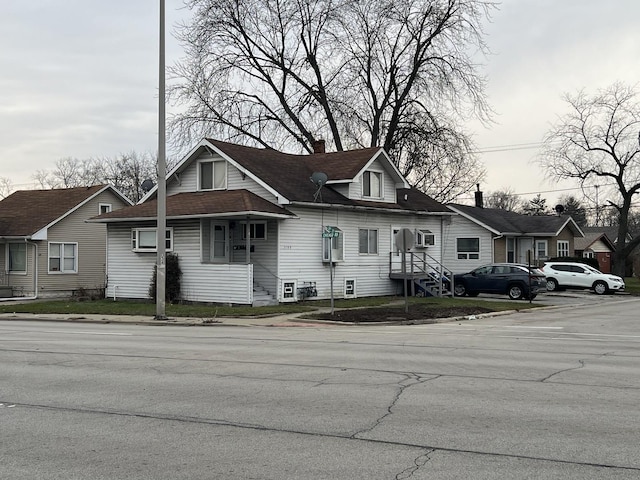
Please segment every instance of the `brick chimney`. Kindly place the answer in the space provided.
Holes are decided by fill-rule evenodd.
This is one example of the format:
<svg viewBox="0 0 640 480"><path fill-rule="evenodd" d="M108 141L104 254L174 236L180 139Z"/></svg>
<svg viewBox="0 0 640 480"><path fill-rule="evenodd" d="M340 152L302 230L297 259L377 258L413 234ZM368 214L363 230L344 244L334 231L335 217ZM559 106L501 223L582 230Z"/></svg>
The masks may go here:
<svg viewBox="0 0 640 480"><path fill-rule="evenodd" d="M322 153L326 153L325 150L325 140L321 139L320 139L313 142L313 153L315 154Z"/></svg>
<svg viewBox="0 0 640 480"><path fill-rule="evenodd" d="M477 184L477 190L475 193L475 206L479 208L483 208L483 193L480 189L480 184Z"/></svg>

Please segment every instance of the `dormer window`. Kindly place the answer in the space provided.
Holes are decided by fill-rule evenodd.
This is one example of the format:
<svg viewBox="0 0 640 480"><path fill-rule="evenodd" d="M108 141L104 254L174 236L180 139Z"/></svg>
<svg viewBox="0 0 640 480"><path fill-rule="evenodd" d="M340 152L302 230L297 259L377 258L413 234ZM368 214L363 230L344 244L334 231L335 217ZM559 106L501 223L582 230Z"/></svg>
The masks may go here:
<svg viewBox="0 0 640 480"><path fill-rule="evenodd" d="M226 180L227 174L226 161L222 160L215 161L203 161L199 162L198 177L198 190L213 190L226 189Z"/></svg>
<svg viewBox="0 0 640 480"><path fill-rule="evenodd" d="M382 172L367 171L363 173L362 184L363 189L362 192L363 197L382 198Z"/></svg>

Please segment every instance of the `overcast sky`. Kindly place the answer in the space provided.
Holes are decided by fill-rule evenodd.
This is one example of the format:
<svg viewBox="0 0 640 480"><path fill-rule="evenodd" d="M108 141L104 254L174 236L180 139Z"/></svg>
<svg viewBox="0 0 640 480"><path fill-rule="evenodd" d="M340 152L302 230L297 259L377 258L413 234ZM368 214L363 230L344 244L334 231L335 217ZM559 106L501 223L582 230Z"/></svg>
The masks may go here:
<svg viewBox="0 0 640 480"><path fill-rule="evenodd" d="M158 0L2 0L0 9L0 176L10 178L17 188L34 187L32 176L38 169L53 169L56 160L66 157L83 158L117 155L131 151L154 153L157 149L158 21ZM493 22L486 25L487 43L494 54L485 60L489 101L496 113L494 125L487 129L472 121L465 127L473 132L488 174L482 189L486 192L509 187L529 198L540 192L552 204L558 195L580 191L556 191L576 185L566 183L558 185L545 179L534 161L542 138L550 124L567 109L561 98L564 93L574 93L583 88L592 93L619 80L632 85L640 81L640 2L632 0L504 0L499 10L493 13ZM189 16L179 0L166 0L167 28L167 66L181 55L180 47L171 35L172 24Z"/></svg>

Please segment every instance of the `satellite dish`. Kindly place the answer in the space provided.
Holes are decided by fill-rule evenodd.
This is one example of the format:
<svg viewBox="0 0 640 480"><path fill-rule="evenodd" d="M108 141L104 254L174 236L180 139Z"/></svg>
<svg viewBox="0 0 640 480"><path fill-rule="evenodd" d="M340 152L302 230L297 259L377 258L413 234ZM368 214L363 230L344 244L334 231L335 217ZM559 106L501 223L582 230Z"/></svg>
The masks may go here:
<svg viewBox="0 0 640 480"><path fill-rule="evenodd" d="M563 205L559 204L555 206L555 210L558 215L560 215L564 212L565 208Z"/></svg>
<svg viewBox="0 0 640 480"><path fill-rule="evenodd" d="M323 172L315 172L310 176L310 181L316 185L317 189L314 195L314 203L320 198L321 203L322 199L321 190L323 185L327 182L328 178L327 174Z"/></svg>
<svg viewBox="0 0 640 480"><path fill-rule="evenodd" d="M318 188L320 188L327 182L328 178L327 174L323 172L314 172L311 176L310 178L311 182L315 184Z"/></svg>
<svg viewBox="0 0 640 480"><path fill-rule="evenodd" d="M144 192L148 192L153 188L155 184L154 183L151 179L146 179L142 182L141 187Z"/></svg>

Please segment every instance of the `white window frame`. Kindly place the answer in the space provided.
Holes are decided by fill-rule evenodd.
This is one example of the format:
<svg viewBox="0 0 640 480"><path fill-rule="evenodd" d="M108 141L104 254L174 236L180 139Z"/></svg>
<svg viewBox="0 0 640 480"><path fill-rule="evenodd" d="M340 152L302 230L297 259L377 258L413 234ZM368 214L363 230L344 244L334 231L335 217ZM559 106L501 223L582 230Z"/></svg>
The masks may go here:
<svg viewBox="0 0 640 480"><path fill-rule="evenodd" d="M379 230L374 228L359 228L358 233L358 249L359 255L379 255L379 240L380 236L379 234ZM361 232L365 231L367 232L367 251L365 252L362 251L360 242ZM376 231L375 242L375 251L372 251L371 246L372 239L371 238L371 232Z"/></svg>
<svg viewBox="0 0 640 480"><path fill-rule="evenodd" d="M47 268L49 274L78 274L78 242L48 242L48 253ZM59 270L51 270L51 260L57 258L59 261ZM65 266L65 260L70 258L73 258L73 268L68 270ZM52 245L59 245L59 256L53 256L52 254ZM67 246L73 246L73 257L65 256Z"/></svg>
<svg viewBox="0 0 640 480"><path fill-rule="evenodd" d="M267 240L267 221L257 221L255 222L249 222L250 240ZM242 240L246 240L246 230L247 222L241 222L241 236ZM256 226L260 225L264 228L261 236L256 236L257 231Z"/></svg>
<svg viewBox="0 0 640 480"><path fill-rule="evenodd" d="M547 260L549 256L548 245L548 240L544 239L545 240L535 240L534 244L535 252L535 259L538 260ZM540 250L539 245L544 245L544 255L540 255Z"/></svg>
<svg viewBox="0 0 640 480"><path fill-rule="evenodd" d="M583 254L583 258L595 258L595 253L592 251L584 251Z"/></svg>
<svg viewBox="0 0 640 480"><path fill-rule="evenodd" d="M7 262L5 263L7 272L13 275L26 275L28 269L27 246L27 242L9 242L6 247L6 253L5 257ZM24 245L24 270L13 270L11 263L11 255L10 246L13 245Z"/></svg>
<svg viewBox="0 0 640 480"><path fill-rule="evenodd" d="M365 198L372 198L379 199L383 198L384 192L384 183L383 185L384 177L383 172L374 170L366 170L362 175L362 196ZM375 195L372 188L372 183L371 179L373 175L379 179L379 195ZM369 194L366 193L367 189Z"/></svg>
<svg viewBox="0 0 640 480"><path fill-rule="evenodd" d="M481 245L481 241L480 237L456 237L456 258L459 260L479 260L480 258ZM459 240L477 240L478 248L477 252L475 251L459 251Z"/></svg>
<svg viewBox="0 0 640 480"><path fill-rule="evenodd" d="M140 228L131 228L131 248L133 252L157 252L157 227L144 227ZM143 232L153 232L155 241L153 247L147 246L140 247L140 234ZM174 236L173 231L173 227L167 227L165 237L165 252L173 251L173 242Z"/></svg>
<svg viewBox="0 0 640 480"><path fill-rule="evenodd" d="M344 234L342 230L337 227L331 227L333 230L338 232L338 236L322 238L322 260L324 263L333 262L340 262L344 261ZM331 246L331 258L330 253L329 246ZM324 226L322 231L325 231Z"/></svg>
<svg viewBox="0 0 640 480"><path fill-rule="evenodd" d="M99 203L98 207L98 212L99 214L110 213L112 210L112 204L108 203Z"/></svg>
<svg viewBox="0 0 640 480"><path fill-rule="evenodd" d="M224 160L216 160L208 159L206 160L201 160L197 162L197 186L199 191L226 190L227 186L228 168L227 162ZM203 188L202 165L211 163L211 188ZM224 179L216 179L216 164L224 164Z"/></svg>
<svg viewBox="0 0 640 480"><path fill-rule="evenodd" d="M569 257L569 253L570 244L568 240L558 240L557 243L557 252L556 250L557 257ZM564 254L560 253L563 252Z"/></svg>

